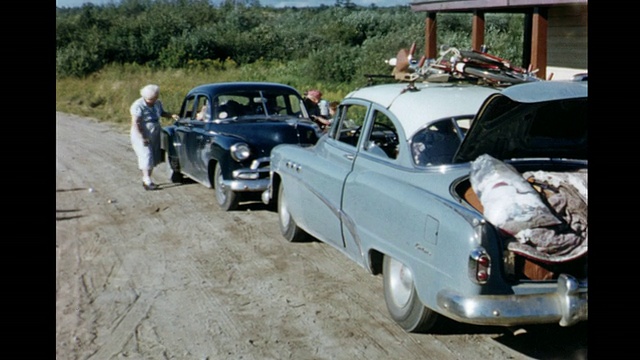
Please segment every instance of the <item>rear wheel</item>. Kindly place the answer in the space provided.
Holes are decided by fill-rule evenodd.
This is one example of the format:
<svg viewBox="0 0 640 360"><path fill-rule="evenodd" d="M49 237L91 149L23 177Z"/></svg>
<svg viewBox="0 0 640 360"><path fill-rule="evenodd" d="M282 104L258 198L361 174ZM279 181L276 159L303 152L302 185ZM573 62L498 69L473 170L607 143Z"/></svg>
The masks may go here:
<svg viewBox="0 0 640 360"><path fill-rule="evenodd" d="M401 326L405 331L410 332L421 333L426 332L433 327L438 317L437 313L423 305L418 297L414 284L414 278L410 269L399 261L385 254L383 262L383 284L385 301L389 312L393 320Z"/></svg>
<svg viewBox="0 0 640 360"><path fill-rule="evenodd" d="M223 184L223 180L224 180L221 167L219 163L216 163L214 174L214 183L215 195L218 206L224 211L236 210L239 201L238 194Z"/></svg>
<svg viewBox="0 0 640 360"><path fill-rule="evenodd" d="M280 182L278 190L277 208L281 233L289 242L299 242L308 240L308 234L298 227L295 221L289 212L287 200L284 186L282 182Z"/></svg>

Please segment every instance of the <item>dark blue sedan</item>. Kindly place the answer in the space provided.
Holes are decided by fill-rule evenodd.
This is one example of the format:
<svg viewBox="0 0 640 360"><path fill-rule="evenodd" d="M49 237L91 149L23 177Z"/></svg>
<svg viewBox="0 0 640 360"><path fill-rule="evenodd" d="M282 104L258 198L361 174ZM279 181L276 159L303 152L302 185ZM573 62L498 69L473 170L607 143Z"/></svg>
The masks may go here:
<svg viewBox="0 0 640 360"><path fill-rule="evenodd" d="M185 176L215 190L217 204L225 211L236 209L245 194L260 194L269 186L270 152L274 146L285 143L306 146L314 145L321 134L319 127L309 118L301 96L294 88L284 84L261 82L231 82L206 84L195 87L187 93L180 110L180 118L171 125L163 128L162 145L171 182L182 182Z"/></svg>

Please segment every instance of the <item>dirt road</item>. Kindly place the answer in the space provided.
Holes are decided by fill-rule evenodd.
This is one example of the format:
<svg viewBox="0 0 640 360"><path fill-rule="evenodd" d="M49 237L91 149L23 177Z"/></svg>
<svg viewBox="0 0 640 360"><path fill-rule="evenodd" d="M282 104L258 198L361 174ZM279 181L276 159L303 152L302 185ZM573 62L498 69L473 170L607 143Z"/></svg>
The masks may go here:
<svg viewBox="0 0 640 360"><path fill-rule="evenodd" d="M383 297L381 277L371 275L329 246L319 242L297 244L287 243L280 234L275 213L259 203L243 204L237 211L221 212L216 207L212 190L196 183L173 185L158 171L153 176L162 189L158 191L144 191L126 130L85 118L56 113L56 359L350 359L587 359L587 324L569 328L546 326L511 329L464 325L452 322L437 334L407 334L388 317Z"/></svg>

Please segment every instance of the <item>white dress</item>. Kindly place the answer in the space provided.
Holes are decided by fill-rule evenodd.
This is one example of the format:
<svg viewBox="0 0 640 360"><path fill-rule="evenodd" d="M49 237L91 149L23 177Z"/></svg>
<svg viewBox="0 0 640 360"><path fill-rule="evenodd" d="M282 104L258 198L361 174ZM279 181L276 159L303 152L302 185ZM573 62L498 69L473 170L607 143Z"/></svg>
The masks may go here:
<svg viewBox="0 0 640 360"><path fill-rule="evenodd" d="M140 117L143 125L144 135L149 141L148 147L143 144L143 137L140 133L136 124L132 124L130 136L132 146L137 156L138 162L138 168L141 170L151 170L162 161L161 156L162 154L160 145L161 125L159 120L164 110L161 101L157 99L152 107L147 106L144 98L140 98L132 104L130 111L130 115Z"/></svg>

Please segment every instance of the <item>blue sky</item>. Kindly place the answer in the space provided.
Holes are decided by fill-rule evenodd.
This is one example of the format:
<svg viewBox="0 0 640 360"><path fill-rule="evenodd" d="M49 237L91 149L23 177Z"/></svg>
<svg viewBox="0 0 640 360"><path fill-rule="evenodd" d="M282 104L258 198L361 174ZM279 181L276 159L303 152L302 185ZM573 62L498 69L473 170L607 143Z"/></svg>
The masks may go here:
<svg viewBox="0 0 640 360"><path fill-rule="evenodd" d="M334 5L336 0L260 0L260 4L264 6L282 7L287 6L303 7L325 5ZM120 0L56 0L56 7L78 7L86 3L92 3L96 5L102 5L112 3L118 3ZM411 0L352 0L352 3L362 6L368 6L373 3L378 6L382 7L386 6L405 5L409 4ZM214 0L213 3L218 3L222 1Z"/></svg>

